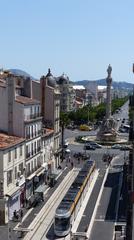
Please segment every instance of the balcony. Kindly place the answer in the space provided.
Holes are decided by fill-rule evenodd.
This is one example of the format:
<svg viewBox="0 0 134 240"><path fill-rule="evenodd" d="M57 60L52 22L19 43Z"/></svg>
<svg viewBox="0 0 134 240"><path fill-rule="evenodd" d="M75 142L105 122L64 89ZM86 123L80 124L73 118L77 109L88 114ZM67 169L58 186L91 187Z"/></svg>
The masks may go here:
<svg viewBox="0 0 134 240"><path fill-rule="evenodd" d="M28 122L41 119L42 118L41 113L37 113L39 114L35 114L25 115L24 117L24 121L27 122Z"/></svg>
<svg viewBox="0 0 134 240"><path fill-rule="evenodd" d="M30 153L26 153L26 158L29 158L30 157Z"/></svg>

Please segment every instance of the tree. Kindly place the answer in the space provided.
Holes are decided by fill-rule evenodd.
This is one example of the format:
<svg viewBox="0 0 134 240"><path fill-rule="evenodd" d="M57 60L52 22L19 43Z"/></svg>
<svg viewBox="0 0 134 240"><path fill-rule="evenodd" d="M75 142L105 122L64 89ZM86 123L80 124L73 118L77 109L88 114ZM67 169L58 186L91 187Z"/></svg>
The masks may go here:
<svg viewBox="0 0 134 240"><path fill-rule="evenodd" d="M64 146L64 133L65 127L69 124L70 120L68 116L68 113L60 112L60 119L61 133L61 138L62 152L62 160L63 162L64 154L64 148L63 150Z"/></svg>

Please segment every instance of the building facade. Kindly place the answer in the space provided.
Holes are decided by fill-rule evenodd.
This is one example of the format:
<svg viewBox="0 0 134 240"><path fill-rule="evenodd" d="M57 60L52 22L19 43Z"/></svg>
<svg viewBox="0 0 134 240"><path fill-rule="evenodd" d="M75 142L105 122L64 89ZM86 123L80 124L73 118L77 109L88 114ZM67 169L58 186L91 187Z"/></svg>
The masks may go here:
<svg viewBox="0 0 134 240"><path fill-rule="evenodd" d="M0 133L0 224L8 223L8 219L12 219L15 210L19 212L20 208L24 206L25 198L25 172L26 168L25 163L25 139L19 137L7 135L7 134Z"/></svg>
<svg viewBox="0 0 134 240"><path fill-rule="evenodd" d="M70 82L69 77L66 75L64 74L62 75L56 79L56 81L59 87L61 95L60 93L60 108L61 112L69 112L75 110L75 92L73 88L73 86Z"/></svg>

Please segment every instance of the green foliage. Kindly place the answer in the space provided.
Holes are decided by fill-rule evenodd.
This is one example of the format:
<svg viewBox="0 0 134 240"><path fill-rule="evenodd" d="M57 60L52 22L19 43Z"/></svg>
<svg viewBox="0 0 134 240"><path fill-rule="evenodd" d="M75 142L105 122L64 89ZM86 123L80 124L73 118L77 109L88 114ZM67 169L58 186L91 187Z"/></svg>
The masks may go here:
<svg viewBox="0 0 134 240"><path fill-rule="evenodd" d="M67 114L67 115L70 120L70 121L74 121L76 124L87 123L88 121L95 122L99 120L102 120L105 115L106 111L106 104L102 103L97 106L93 107L92 107L89 105L85 106L81 109L79 109L76 111L75 112L73 111ZM128 99L128 97L124 97L126 98L116 99L112 100L112 104L111 108L112 110L112 114L125 103Z"/></svg>
<svg viewBox="0 0 134 240"><path fill-rule="evenodd" d="M62 125L67 126L70 122L70 120L68 116L68 113L62 112L60 112L60 125Z"/></svg>
<svg viewBox="0 0 134 240"><path fill-rule="evenodd" d="M128 97L126 97L124 98L116 99L112 100L112 107L111 108L112 114L125 103L128 99Z"/></svg>

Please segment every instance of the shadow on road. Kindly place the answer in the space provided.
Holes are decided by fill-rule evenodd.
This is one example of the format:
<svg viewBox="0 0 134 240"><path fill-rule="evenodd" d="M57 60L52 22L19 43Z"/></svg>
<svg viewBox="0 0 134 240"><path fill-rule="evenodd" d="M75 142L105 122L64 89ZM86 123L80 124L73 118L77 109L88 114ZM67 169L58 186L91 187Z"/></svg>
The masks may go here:
<svg viewBox="0 0 134 240"><path fill-rule="evenodd" d="M107 210L105 217L105 220L110 221L115 221L116 215L116 206L118 194L119 183L119 179L121 172L116 172L114 173L109 173L106 181L104 187L106 188L110 188L112 189L110 198Z"/></svg>

